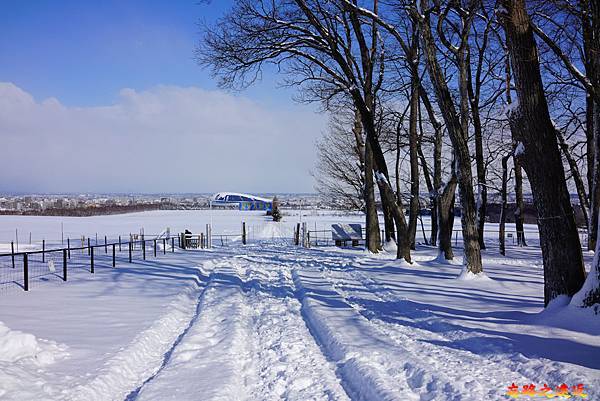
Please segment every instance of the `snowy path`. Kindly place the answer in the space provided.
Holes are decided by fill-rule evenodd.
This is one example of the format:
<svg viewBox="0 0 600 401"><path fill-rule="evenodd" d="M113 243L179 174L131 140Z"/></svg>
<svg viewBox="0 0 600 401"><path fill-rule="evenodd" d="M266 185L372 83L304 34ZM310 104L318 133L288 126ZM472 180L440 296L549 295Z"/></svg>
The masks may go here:
<svg viewBox="0 0 600 401"><path fill-rule="evenodd" d="M278 265L257 265L239 257L233 257L220 262L211 275L208 287L202 296L198 317L175 348L163 369L127 400L274 400L278 399L297 400L344 400L348 399L337 378L332 364L327 361L307 329L300 312L300 303L294 297L291 275Z"/></svg>
<svg viewBox="0 0 600 401"><path fill-rule="evenodd" d="M0 400L3 396L2 379L14 379L5 390L11 400L21 400L11 392L19 390L31 398L66 401L251 400L374 400L443 401L504 399L508 384L584 384L591 400L597 398L600 387L600 331L594 322L584 324L581 315L571 322L563 315L541 314L540 269L531 259L489 257L483 261L490 280L474 282L455 280L460 267L435 261L427 249L416 253L417 264L407 265L393 260L393 255L369 256L359 251L297 248L272 241L205 251L190 251L147 264L101 271L97 278L103 283L73 282L62 292L47 288L56 303L75 295L82 300L102 288L101 299L112 303L94 302L96 323L67 316L65 321L98 326L100 321L111 325L103 337L122 327L139 328L117 345L114 333L100 363L89 364L78 376L62 377L59 372L87 358L68 341L59 342L55 360L34 370L27 364L0 362ZM111 316L120 300L135 300L136 313ZM140 315L134 327L128 319L145 311L144 304L153 299L152 309ZM23 379L3 376L3 365ZM170 295L161 304L155 300L168 291ZM94 336L87 342L80 342L79 348L93 344ZM81 310L88 316L91 306ZM41 338L56 339L36 332Z"/></svg>

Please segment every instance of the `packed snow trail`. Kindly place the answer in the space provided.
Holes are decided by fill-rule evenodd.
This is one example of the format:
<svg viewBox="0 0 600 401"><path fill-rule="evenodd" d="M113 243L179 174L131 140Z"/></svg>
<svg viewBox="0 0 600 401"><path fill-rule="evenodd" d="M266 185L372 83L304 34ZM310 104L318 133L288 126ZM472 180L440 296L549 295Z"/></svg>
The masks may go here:
<svg viewBox="0 0 600 401"><path fill-rule="evenodd" d="M144 385L134 399L141 401L172 400L344 400L348 399L335 374L335 368L322 354L303 321L300 304L294 297L291 275L278 265L256 264L238 256L220 262L213 273L208 287L203 294L198 318L174 349L168 362L158 374Z"/></svg>
<svg viewBox="0 0 600 401"><path fill-rule="evenodd" d="M395 283L378 281L377 269L364 269L363 260L378 266L390 265L359 254L349 255L302 250L290 251L266 248L253 256L257 261L270 259L284 266L294 266L294 277L303 301L303 313L311 330L323 346L329 358L337 362L339 374L346 389L355 399L442 400L502 399L510 383L537 384L586 383L589 395L595 394L600 383L596 370L539 357L527 357L504 345L504 338L493 332L487 334L485 321L472 320L473 327L457 328L451 317L443 319L423 311L415 310L410 301L397 294ZM515 330L530 330L537 336L549 331L545 326L528 326L530 322L525 321L520 324L505 323L505 327ZM391 262L392 275L398 277L404 269L395 262ZM425 273L437 278L442 278L440 266L435 265L436 269ZM469 288L476 303L479 288ZM427 289L430 283L419 282L420 288ZM460 287L460 283L449 281L445 283ZM498 283L490 282L490 286L496 291ZM453 344L467 344L464 349ZM416 265L410 268L419 269L424 267ZM598 355L598 347L592 351ZM581 338L590 337L582 333Z"/></svg>

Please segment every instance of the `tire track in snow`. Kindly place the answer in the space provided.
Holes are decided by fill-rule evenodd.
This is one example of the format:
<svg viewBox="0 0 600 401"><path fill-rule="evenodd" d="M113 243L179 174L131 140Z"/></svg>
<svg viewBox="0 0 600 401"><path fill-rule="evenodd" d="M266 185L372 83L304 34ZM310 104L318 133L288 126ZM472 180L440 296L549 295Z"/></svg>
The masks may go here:
<svg viewBox="0 0 600 401"><path fill-rule="evenodd" d="M325 358L306 327L300 313L300 304L293 296L289 272L277 265L268 265L238 257L232 257L221 262L212 275L210 284L205 291L200 307L198 318L173 350L170 358L164 367L154 378L141 388L137 401L169 400L279 400L349 400L335 375L333 367Z"/></svg>
<svg viewBox="0 0 600 401"><path fill-rule="evenodd" d="M204 293L200 307L200 315L177 346L173 350L170 360L155 378L142 387L137 398L138 401L157 400L243 400L252 381L247 380L248 372L251 368L251 359L247 338L249 330L247 322L248 309L241 288L234 278L234 271L224 265L229 264L222 262L213 273L211 281Z"/></svg>
<svg viewBox="0 0 600 401"><path fill-rule="evenodd" d="M301 305L294 295L293 283L289 266L275 263L268 259L252 256L241 256L236 263L238 273L245 282L248 305L252 311L253 346L255 371L258 377L248 399L253 400L275 400L279 399L292 400L349 400L335 373L335 366L329 362L310 332L301 313Z"/></svg>

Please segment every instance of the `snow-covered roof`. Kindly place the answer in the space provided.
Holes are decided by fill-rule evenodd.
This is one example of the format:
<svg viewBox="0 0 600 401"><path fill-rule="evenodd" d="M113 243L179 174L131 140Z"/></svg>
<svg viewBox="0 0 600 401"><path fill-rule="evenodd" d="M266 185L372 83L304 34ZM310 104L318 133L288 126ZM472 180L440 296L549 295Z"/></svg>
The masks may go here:
<svg viewBox="0 0 600 401"><path fill-rule="evenodd" d="M212 198L214 200L218 200L218 198L227 196L228 195L241 196L249 198L255 201L268 202L272 202L272 200L270 199L257 196L249 194L233 192L221 192L214 194Z"/></svg>

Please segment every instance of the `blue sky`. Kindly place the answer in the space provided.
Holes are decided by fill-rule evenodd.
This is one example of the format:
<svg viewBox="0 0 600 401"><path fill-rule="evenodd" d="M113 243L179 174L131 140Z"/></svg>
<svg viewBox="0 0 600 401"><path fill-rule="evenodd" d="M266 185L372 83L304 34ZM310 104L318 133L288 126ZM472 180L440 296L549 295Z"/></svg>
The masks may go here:
<svg viewBox="0 0 600 401"><path fill-rule="evenodd" d="M3 1L0 16L0 81L8 85L6 90L20 99L24 95L15 88L32 97L39 107L47 98L69 109L106 107L117 105L124 101L123 89L133 90L138 95L147 91L165 94L159 87L182 88L194 87L206 91L217 91L217 86L207 71L198 67L193 57L194 48L201 37L198 25L199 20L213 21L230 7L232 0L216 0L206 3L195 0L160 1L156 0L62 1L37 0L33 1ZM311 145L305 149L307 163L301 163L294 172L297 189L284 177L279 181L255 183L257 191L312 191L312 182L308 172L314 161L312 145L324 127L324 116L312 113L317 108L297 105L290 99L293 94L290 90L277 88L277 77L267 74L261 83L241 94L228 94L241 102L248 100L255 103L267 112L287 116L279 121L283 130L295 113L306 114L312 121L304 138ZM159 183L144 185L122 183L119 187L142 191L207 191L239 188L240 182L230 182L228 188L223 188L215 181L208 180L203 184L196 181L187 187L185 181L175 188ZM62 185L29 183L23 176L16 182L4 168L5 173L0 173L0 190L42 191L67 190L77 191L83 188ZM0 119L0 134L17 138L30 138L29 146L36 146L35 131L25 136L16 128L23 124ZM301 130L290 137L282 131L280 139L283 144L296 144ZM48 117L47 109L42 115L22 110L22 119L33 118L43 119ZM256 132L239 138L240 147L260 133L260 125L255 125ZM118 189L100 180L96 188L98 192ZM53 131L55 141L67 140L71 136ZM194 100L211 98L194 94ZM4 105L6 113L9 108L10 96ZM69 116L61 124L70 127ZM277 131L276 123L269 129ZM141 156L144 151L143 146L139 151ZM147 100L150 96L139 96ZM212 129L219 130L218 124ZM224 116L230 112L223 110ZM206 188L196 188L200 184Z"/></svg>
<svg viewBox="0 0 600 401"><path fill-rule="evenodd" d="M202 4L197 0L140 0L102 1L48 0L22 1L3 1L0 23L2 31L0 38L0 78L5 81L9 80L39 98L56 97L65 105L75 106L97 105L112 102L119 90L126 87L140 90L159 84L172 84L182 86L199 86L209 90L216 87L208 72L199 67L193 58L193 50L200 37L198 25L199 20L214 21L230 7L232 0L217 0ZM266 101L291 97L283 90L275 90L276 77L267 75L263 83L244 94Z"/></svg>

